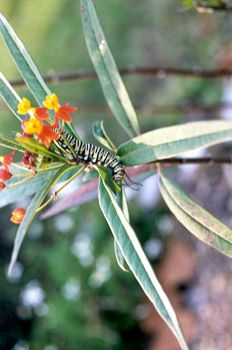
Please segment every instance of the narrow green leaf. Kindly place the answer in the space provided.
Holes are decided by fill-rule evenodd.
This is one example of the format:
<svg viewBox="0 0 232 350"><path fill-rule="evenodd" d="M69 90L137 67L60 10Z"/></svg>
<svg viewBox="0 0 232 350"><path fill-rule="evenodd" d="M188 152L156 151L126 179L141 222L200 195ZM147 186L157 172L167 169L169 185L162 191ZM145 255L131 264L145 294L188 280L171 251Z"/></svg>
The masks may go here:
<svg viewBox="0 0 232 350"><path fill-rule="evenodd" d="M58 170L54 176L50 178L47 182L45 182L43 187L42 187L41 191L38 191L30 203L26 211L26 213L24 219L20 225L18 229L14 243L14 246L12 255L9 268L9 275L10 275L13 267L17 259L20 248L22 244L24 238L36 214L37 207L38 208L39 208L44 199L50 190L55 184L64 174L65 173L73 167L71 166L64 166L59 170Z"/></svg>
<svg viewBox="0 0 232 350"><path fill-rule="evenodd" d="M125 190L122 188L120 192L117 193L116 199L118 204L122 210L123 213L128 222L130 222L129 216L129 212L126 197ZM116 240L114 240L114 244L115 254L116 259L119 266L123 271L128 272L128 268L126 264L125 259L121 250L121 249Z"/></svg>
<svg viewBox="0 0 232 350"><path fill-rule="evenodd" d="M55 171L50 171L52 172L36 174L36 176L28 178L27 182L23 182L14 187L9 187L7 186L1 191L0 196L0 207L3 207L12 203L16 202L20 199L21 200L35 193L43 188L44 184L46 184L53 176L54 178ZM15 178L10 181L10 183L14 184L13 183L19 180L19 178ZM21 173L23 172L21 169Z"/></svg>
<svg viewBox="0 0 232 350"><path fill-rule="evenodd" d="M173 157L179 155L184 152L200 148L211 146L221 142L227 141L232 139L232 121L200 121L179 125L162 128L142 134L121 145L118 150L118 155L123 164L133 166L147 163L156 160Z"/></svg>
<svg viewBox="0 0 232 350"><path fill-rule="evenodd" d="M26 48L13 29L5 17L0 13L0 32L6 45L16 64L21 74L27 85L37 101L39 105L43 105L43 101L45 100L46 96L51 94L50 90L47 86L39 72L34 62ZM66 124L66 128L74 135L78 138L78 134L71 124Z"/></svg>
<svg viewBox="0 0 232 350"><path fill-rule="evenodd" d="M103 125L103 121L97 121L93 123L92 131L94 136L97 140L100 143L110 150L114 152L116 152L116 148L112 141L110 139L105 130Z"/></svg>
<svg viewBox="0 0 232 350"><path fill-rule="evenodd" d="M49 150L44 146L33 139L32 138L24 137L20 136L17 136L16 139L20 145L30 152L47 157L52 159L59 160L65 162L67 161L64 157Z"/></svg>
<svg viewBox="0 0 232 350"><path fill-rule="evenodd" d="M174 311L167 297L158 281L152 268L140 244L136 235L116 201L113 194L102 178L101 177L99 185L99 201L100 207L120 248L129 267L145 292L159 313L163 318L171 329L181 345L182 349L188 349L180 328L179 324Z"/></svg>
<svg viewBox="0 0 232 350"><path fill-rule="evenodd" d="M15 133L11 132L12 133L4 133L0 132L0 145L7 148L16 149L17 151L24 152L24 150L22 146L20 144L16 139L15 137Z"/></svg>
<svg viewBox="0 0 232 350"><path fill-rule="evenodd" d="M36 66L27 50L4 16L0 12L0 31L5 42L12 56L16 63L21 74L29 88L41 106L43 102L45 97L45 96L50 94L50 91L43 80Z"/></svg>
<svg viewBox="0 0 232 350"><path fill-rule="evenodd" d="M161 173L160 180L160 191L165 201L169 208L180 222L192 233L198 238L210 246L218 250L222 253L232 258L232 229L221 222L202 207L191 198L181 189L175 184L169 180Z"/></svg>
<svg viewBox="0 0 232 350"><path fill-rule="evenodd" d="M138 122L135 111L132 105L127 92L120 76L116 65L107 43L99 21L93 4L91 0L81 0L81 11L84 33L87 46L89 53L103 90L104 95L108 104L118 121L131 138L139 133L139 129Z"/></svg>
<svg viewBox="0 0 232 350"><path fill-rule="evenodd" d="M19 120L20 121L22 120L22 116L18 114L17 113L17 106L21 99L19 96L11 86L7 80L1 72L0 73L0 94L4 100L5 102L11 110Z"/></svg>

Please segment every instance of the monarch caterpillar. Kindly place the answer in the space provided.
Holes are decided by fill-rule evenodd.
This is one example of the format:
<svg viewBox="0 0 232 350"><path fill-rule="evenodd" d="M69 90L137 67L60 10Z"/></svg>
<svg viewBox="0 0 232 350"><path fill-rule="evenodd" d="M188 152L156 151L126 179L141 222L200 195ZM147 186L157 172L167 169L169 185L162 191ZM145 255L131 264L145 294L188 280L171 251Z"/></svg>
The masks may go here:
<svg viewBox="0 0 232 350"><path fill-rule="evenodd" d="M65 158L72 162L84 164L89 164L101 166L111 169L112 173L112 179L116 184L121 185L123 184L125 173L124 166L120 162L115 155L102 148L95 145L89 143L85 143L81 140L76 138L72 135L65 131L58 129L60 136L58 140L54 141L55 145Z"/></svg>

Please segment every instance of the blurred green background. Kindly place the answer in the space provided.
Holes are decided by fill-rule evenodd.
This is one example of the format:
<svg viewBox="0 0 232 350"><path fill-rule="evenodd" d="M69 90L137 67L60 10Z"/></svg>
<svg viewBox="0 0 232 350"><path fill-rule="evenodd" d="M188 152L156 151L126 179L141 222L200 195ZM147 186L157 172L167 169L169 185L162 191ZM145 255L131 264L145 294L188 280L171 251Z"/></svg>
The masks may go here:
<svg viewBox="0 0 232 350"><path fill-rule="evenodd" d="M143 334L139 325L138 306L144 299L143 293L131 275L120 270L115 260L112 236L98 208L97 200L71 211L44 222L37 219L24 243L12 278L7 278L6 271L12 249L16 228L7 222L12 208L1 209L0 215L1 227L0 242L1 246L0 299L0 348L17 350L98 349L148 349L148 336ZM211 68L227 64L227 53L230 49L232 33L232 21L225 13L203 15L194 10L185 10L180 0L95 0L94 3L108 42L118 66L164 66L186 68ZM1 0L0 9L7 18L28 49L42 74L75 71L82 69L93 69L84 41L78 0ZM223 91L223 81L163 76L157 77L133 75L123 77L131 99L137 110L142 131L188 121L218 117L218 111L209 114L202 110L195 111L190 108L187 113L183 113L183 108L194 104L213 105L221 102ZM67 102L79 108L74 123L84 140L93 141L91 126L95 120L104 120L106 129L117 145L127 139L126 135L120 130L106 104L98 79L86 79L50 85L51 90L58 94L62 103ZM170 225L171 218L156 192L151 191L150 197L146 192L143 196L134 192L130 204L133 208L131 216L132 224L145 248L151 246L150 258L155 267L164 248ZM2 41L0 45L0 69L8 80L19 78L19 74ZM12 114L0 100L0 130L14 130L18 128ZM20 95L32 99L26 87L16 89ZM169 107L167 112L161 110L165 107ZM156 186L155 180L149 186Z"/></svg>

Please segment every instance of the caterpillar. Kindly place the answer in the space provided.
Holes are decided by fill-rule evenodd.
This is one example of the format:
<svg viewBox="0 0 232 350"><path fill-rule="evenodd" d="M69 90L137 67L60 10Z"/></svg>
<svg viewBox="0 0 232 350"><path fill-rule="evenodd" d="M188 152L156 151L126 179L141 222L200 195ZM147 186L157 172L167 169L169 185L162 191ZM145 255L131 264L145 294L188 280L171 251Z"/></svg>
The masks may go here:
<svg viewBox="0 0 232 350"><path fill-rule="evenodd" d="M112 179L116 184L120 185L123 183L125 174L124 166L122 164L115 155L104 149L95 145L89 143L85 143L81 140L76 138L72 135L65 131L58 129L60 136L58 140L54 141L55 145L63 156L71 162L74 162L78 164L89 164L101 166L111 169L112 173Z"/></svg>

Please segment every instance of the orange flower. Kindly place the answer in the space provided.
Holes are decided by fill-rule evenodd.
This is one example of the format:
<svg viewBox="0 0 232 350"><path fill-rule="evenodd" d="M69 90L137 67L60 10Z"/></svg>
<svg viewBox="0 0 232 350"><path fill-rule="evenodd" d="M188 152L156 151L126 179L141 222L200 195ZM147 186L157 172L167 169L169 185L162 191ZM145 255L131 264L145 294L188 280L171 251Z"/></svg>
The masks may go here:
<svg viewBox="0 0 232 350"><path fill-rule="evenodd" d="M56 119L57 117L62 119L67 122L71 122L72 120L72 116L69 114L77 111L77 108L72 107L67 104L61 105L60 106L59 101L57 95L53 93L52 95L46 96L46 98L44 102L44 106L47 107L47 108L55 111L55 115Z"/></svg>
<svg viewBox="0 0 232 350"><path fill-rule="evenodd" d="M4 189L6 186L4 183L5 182L0 182L0 191Z"/></svg>
<svg viewBox="0 0 232 350"><path fill-rule="evenodd" d="M77 111L77 108L69 106L68 102L67 104L61 105L58 110L55 114L55 116L57 116L64 120L64 121L68 122L72 122L72 116L69 114Z"/></svg>
<svg viewBox="0 0 232 350"><path fill-rule="evenodd" d="M10 221L16 224L20 224L24 218L26 211L24 208L15 208L17 209L13 210L12 215L10 219Z"/></svg>
<svg viewBox="0 0 232 350"><path fill-rule="evenodd" d="M59 134L57 134L54 130L55 125L43 125L42 130L39 134L38 136L38 140L42 142L46 147L47 148L49 148L52 141L57 140L59 138Z"/></svg>
<svg viewBox="0 0 232 350"><path fill-rule="evenodd" d="M0 169L0 182L3 182L9 180L12 176L12 175L9 171L8 169Z"/></svg>
<svg viewBox="0 0 232 350"><path fill-rule="evenodd" d="M35 118L39 120L49 119L49 115L47 111L47 108L45 107L38 107L34 108L34 112L33 110Z"/></svg>

